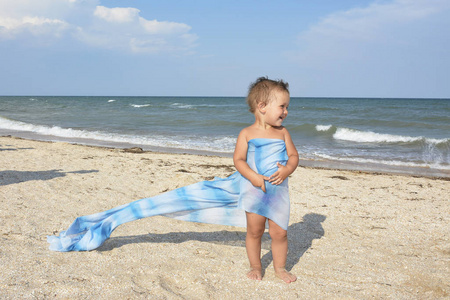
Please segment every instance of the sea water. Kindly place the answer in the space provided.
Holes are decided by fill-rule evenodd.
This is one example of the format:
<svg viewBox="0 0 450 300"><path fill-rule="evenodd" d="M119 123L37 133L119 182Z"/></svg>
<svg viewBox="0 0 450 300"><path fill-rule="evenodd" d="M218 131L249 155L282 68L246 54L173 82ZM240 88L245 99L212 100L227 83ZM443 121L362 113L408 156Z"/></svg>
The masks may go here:
<svg viewBox="0 0 450 300"><path fill-rule="evenodd" d="M161 150L171 152L202 153L230 156L233 152L236 139L241 129L251 124L254 120L243 97L93 97L1 96L0 101L0 134L43 140L64 141L86 144L119 147L139 146L146 150ZM414 174L450 177L450 99L376 99L354 98L292 98L287 119L283 122L290 132L301 158L301 165L372 171L388 171Z"/></svg>

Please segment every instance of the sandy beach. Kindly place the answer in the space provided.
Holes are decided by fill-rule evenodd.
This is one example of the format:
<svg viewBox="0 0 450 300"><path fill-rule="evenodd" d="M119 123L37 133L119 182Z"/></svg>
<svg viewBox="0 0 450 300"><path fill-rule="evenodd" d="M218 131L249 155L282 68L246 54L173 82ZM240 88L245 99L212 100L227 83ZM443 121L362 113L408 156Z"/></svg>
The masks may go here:
<svg viewBox="0 0 450 300"><path fill-rule="evenodd" d="M116 206L203 180L228 176L235 171L231 158L195 155L146 152L131 153L124 150L76 145L60 142L42 142L0 136L0 264L0 298L58 298L116 299L135 298L170 299L440 299L450 298L450 182L446 179L319 169L299 167L290 179L291 214L289 230L290 247L287 268L299 277L297 282L287 285L273 275L269 235L265 233L262 253L265 272L263 282L251 281L245 277L248 265L245 248L245 228L184 222L162 217L148 218L125 224L117 228L103 246L94 251L61 253L49 251L45 236L56 234L68 227L76 217L106 210Z"/></svg>

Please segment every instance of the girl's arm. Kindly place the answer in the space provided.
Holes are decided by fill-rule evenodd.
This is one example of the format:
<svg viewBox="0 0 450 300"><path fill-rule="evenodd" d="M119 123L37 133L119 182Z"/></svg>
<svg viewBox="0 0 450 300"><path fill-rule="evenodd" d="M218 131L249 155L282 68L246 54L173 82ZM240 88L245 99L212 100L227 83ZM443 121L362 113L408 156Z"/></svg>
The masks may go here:
<svg viewBox="0 0 450 300"><path fill-rule="evenodd" d="M251 182L253 186L261 188L266 193L264 181L270 179L267 177L257 173L250 168L246 162L247 158L248 143L245 129L240 132L237 140L235 149L233 157L234 164L236 168L241 175L246 178Z"/></svg>
<svg viewBox="0 0 450 300"><path fill-rule="evenodd" d="M288 131L284 127L284 138L286 146L287 156L288 154L288 160L285 166L284 166L277 162L278 169L275 173L270 176L269 181L271 183L277 185L281 184L289 175L293 173L298 166L299 158L298 152L296 148Z"/></svg>

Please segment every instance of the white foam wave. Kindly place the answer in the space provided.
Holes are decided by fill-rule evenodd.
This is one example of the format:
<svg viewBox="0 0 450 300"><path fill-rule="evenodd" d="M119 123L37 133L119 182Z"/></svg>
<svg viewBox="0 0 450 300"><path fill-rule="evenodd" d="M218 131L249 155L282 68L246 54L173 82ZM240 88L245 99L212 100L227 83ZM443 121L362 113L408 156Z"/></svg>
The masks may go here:
<svg viewBox="0 0 450 300"><path fill-rule="evenodd" d="M191 150L196 150L227 153L232 153L234 149L235 138L229 137L212 138L195 136L189 137L179 137L175 136L171 137L161 135L143 136L130 135L95 131L82 130L67 128L63 128L55 126L36 125L18 121L11 120L0 117L0 128L30 132L41 135L75 139L79 138L93 141L112 142L133 144L145 146L164 147Z"/></svg>
<svg viewBox="0 0 450 300"><path fill-rule="evenodd" d="M218 103L212 104L208 103L202 104L192 104L176 103L172 103L171 106L176 108L185 109L205 108L219 108L219 109L223 107L233 107L236 105L232 104L228 104L224 103L216 104Z"/></svg>
<svg viewBox="0 0 450 300"><path fill-rule="evenodd" d="M178 108L187 109L191 109L195 106L181 103L173 103L172 106L174 106Z"/></svg>
<svg viewBox="0 0 450 300"><path fill-rule="evenodd" d="M316 127L315 127L317 131L327 131L331 129L332 125L316 125Z"/></svg>
<svg viewBox="0 0 450 300"><path fill-rule="evenodd" d="M381 160L370 159L362 158L350 158L352 157L345 158L335 157L325 154L315 152L314 155L317 157L329 160L340 161L360 163L366 163L379 164L391 166L406 167L418 167L435 169L440 170L450 170L450 166L446 165L442 165L435 163L430 164L424 163L405 162L401 161Z"/></svg>
<svg viewBox="0 0 450 300"><path fill-rule="evenodd" d="M150 104L145 104L141 105L135 104L130 104L130 106L137 108L148 107L152 105Z"/></svg>
<svg viewBox="0 0 450 300"><path fill-rule="evenodd" d="M334 139L341 140L363 143L410 143L414 142L423 141L428 144L432 144L449 143L450 139L436 139L420 137L414 137L397 135L385 134L378 133L369 131L361 131L352 129L344 128L338 128L333 136Z"/></svg>
<svg viewBox="0 0 450 300"><path fill-rule="evenodd" d="M14 130L25 131L36 133L44 135L52 135L62 137L67 137L72 138L70 137L81 138L92 138L92 135L99 134L96 132L88 132L83 130L79 130L68 128L62 128L58 126L51 126L53 127L42 125L37 125L16 121L11 120L0 117L0 128L10 129Z"/></svg>
<svg viewBox="0 0 450 300"><path fill-rule="evenodd" d="M117 100L111 99L107 101L109 102L107 103L115 102Z"/></svg>

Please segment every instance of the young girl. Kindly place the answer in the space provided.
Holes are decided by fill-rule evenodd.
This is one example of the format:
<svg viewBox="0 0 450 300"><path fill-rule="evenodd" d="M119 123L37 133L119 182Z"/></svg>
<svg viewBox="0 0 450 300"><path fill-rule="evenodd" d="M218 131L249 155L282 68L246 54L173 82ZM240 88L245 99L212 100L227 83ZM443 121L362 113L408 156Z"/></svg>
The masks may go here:
<svg viewBox="0 0 450 300"><path fill-rule="evenodd" d="M244 184L250 182L255 189L246 195L241 195L240 207L246 210L247 230L246 247L251 270L246 275L251 279L262 280L261 251L261 238L265 229L266 220L268 219L269 231L272 241L272 247L273 263L276 275L288 283L295 281L296 277L285 269L288 248L287 233L287 223L289 216L289 202L287 186L287 178L298 166L298 153L288 132L282 125L283 120L287 117L290 98L288 88L288 84L282 81L275 81L262 77L250 86L247 101L251 110L255 117L255 123L242 130L238 137L233 158L236 169L247 180L243 180ZM269 155L279 155L280 161L272 160L269 165L264 167L255 162L255 158L265 152ZM265 209L260 207L266 205Z"/></svg>
<svg viewBox="0 0 450 300"><path fill-rule="evenodd" d="M266 218L268 219L269 231L272 238L273 261L276 274L288 283L296 280L296 277L285 270L287 251L287 241L286 232L289 220L289 198L287 178L295 169L298 163L298 154L287 131L281 124L287 114L289 99L288 85L281 81L277 82L260 77L251 87L248 97L250 109L255 115L255 123L241 131L237 141L234 157L235 166L239 171L224 179L217 178L212 181L204 181L163 193L159 195L134 201L103 212L76 218L66 231L62 231L59 236L48 236L51 251L87 251L97 249L108 239L115 228L124 223L151 216L162 215L188 221L238 226L247 226L246 246L251 268L248 277L260 281L262 276L260 256L261 244L261 237L265 229Z"/></svg>

